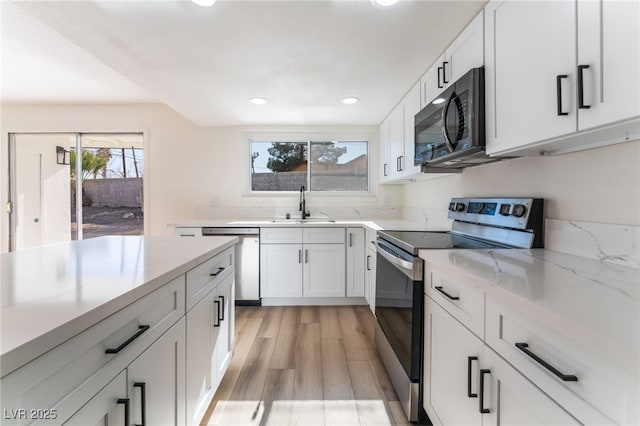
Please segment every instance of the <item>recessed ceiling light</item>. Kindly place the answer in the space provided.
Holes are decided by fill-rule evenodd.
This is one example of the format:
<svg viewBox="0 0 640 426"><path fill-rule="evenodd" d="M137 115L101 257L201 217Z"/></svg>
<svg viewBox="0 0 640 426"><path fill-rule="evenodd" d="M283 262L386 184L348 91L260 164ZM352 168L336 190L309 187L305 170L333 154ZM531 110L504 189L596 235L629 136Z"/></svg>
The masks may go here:
<svg viewBox="0 0 640 426"><path fill-rule="evenodd" d="M379 6L386 7L390 6L398 2L400 0L372 0L375 4Z"/></svg>
<svg viewBox="0 0 640 426"><path fill-rule="evenodd" d="M347 97L343 99L342 98L342 103L347 104L354 104L358 102L360 100L356 97Z"/></svg>
<svg viewBox="0 0 640 426"><path fill-rule="evenodd" d="M194 3L200 6L208 7L214 5L216 0L192 0Z"/></svg>
<svg viewBox="0 0 640 426"><path fill-rule="evenodd" d="M263 105L267 103L267 102L264 98L258 97L254 97L250 99L250 103L251 102L256 105Z"/></svg>

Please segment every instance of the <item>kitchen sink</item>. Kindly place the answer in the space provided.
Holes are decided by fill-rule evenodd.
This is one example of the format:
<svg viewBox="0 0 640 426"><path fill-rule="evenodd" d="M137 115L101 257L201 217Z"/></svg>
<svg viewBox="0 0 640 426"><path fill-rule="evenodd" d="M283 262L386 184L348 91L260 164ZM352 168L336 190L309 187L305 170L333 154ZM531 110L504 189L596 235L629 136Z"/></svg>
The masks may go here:
<svg viewBox="0 0 640 426"><path fill-rule="evenodd" d="M303 224L307 223L312 224L327 224L336 223L336 221L332 219L326 218L307 218L305 219L276 219L272 220L272 223L283 224Z"/></svg>

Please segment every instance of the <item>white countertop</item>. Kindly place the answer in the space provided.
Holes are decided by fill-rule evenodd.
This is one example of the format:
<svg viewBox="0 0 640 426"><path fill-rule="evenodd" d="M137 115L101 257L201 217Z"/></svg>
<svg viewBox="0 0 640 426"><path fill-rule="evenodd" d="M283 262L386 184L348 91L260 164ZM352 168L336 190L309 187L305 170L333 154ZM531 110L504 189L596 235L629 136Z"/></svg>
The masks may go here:
<svg viewBox="0 0 640 426"><path fill-rule="evenodd" d="M197 238L118 236L109 236L40 247L1 255L0 362L0 376L3 376L149 293L236 243L238 237L207 237Z"/></svg>
<svg viewBox="0 0 640 426"><path fill-rule="evenodd" d="M629 370L638 372L640 361L640 269L633 268L543 249L520 250L516 249L488 250L420 250L420 257L437 267L459 275L466 274L471 283L483 289L487 295L517 311L549 326L571 333L572 337Z"/></svg>
<svg viewBox="0 0 640 426"><path fill-rule="evenodd" d="M354 218L352 219L337 219L333 222L314 222L298 223L296 219L291 219L287 221L281 218L274 223L274 219L193 219L171 223L167 226L180 227L298 227L302 226L309 227L345 227L354 226L365 227L373 231L382 230L415 230L419 231L440 230L450 230L447 228L428 226L425 222L418 222L399 219L376 219Z"/></svg>

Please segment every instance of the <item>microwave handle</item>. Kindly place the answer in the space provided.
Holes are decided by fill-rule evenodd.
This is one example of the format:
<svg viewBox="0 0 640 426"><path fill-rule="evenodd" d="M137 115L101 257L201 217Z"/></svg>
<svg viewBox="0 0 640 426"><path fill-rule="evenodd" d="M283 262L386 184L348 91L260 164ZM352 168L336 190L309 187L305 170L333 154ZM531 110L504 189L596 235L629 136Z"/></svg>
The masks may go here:
<svg viewBox="0 0 640 426"><path fill-rule="evenodd" d="M455 152L455 147L451 141L449 133L447 127L446 122L446 118L448 114L449 108L455 96L456 96L455 91L452 90L451 94L450 94L445 103L445 105L442 111L441 121L442 125L442 132L444 137L445 143L450 152Z"/></svg>

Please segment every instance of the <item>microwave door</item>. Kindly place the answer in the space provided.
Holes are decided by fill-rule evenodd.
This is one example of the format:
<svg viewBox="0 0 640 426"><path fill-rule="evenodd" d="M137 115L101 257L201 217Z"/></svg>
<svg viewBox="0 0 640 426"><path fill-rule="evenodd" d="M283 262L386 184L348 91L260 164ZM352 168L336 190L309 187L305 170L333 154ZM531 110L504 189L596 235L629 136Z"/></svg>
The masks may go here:
<svg viewBox="0 0 640 426"><path fill-rule="evenodd" d="M447 99L444 105L441 118L443 138L449 152L455 152L459 141L463 139L465 131L465 109L463 103L463 99L457 94L455 90L452 90Z"/></svg>

